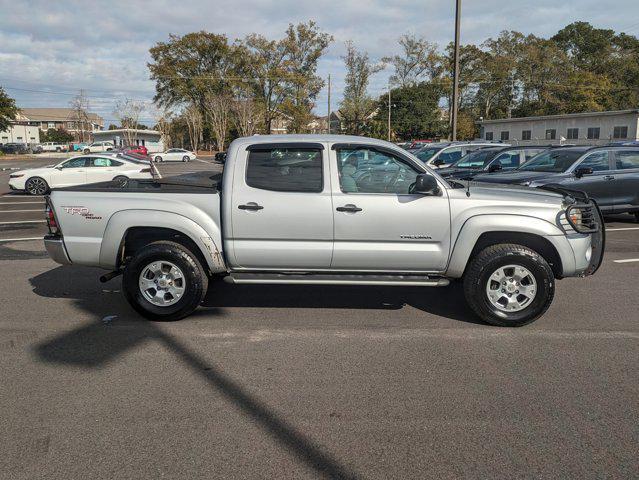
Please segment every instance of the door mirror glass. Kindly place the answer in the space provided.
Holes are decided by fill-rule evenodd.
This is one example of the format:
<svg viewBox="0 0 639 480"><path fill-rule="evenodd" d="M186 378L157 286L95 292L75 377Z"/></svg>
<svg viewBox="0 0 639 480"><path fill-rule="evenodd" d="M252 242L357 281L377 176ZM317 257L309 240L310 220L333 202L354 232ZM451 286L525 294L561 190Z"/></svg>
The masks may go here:
<svg viewBox="0 0 639 480"><path fill-rule="evenodd" d="M444 161L442 159L438 158L435 161L434 159L433 165L437 166L438 167L444 164Z"/></svg>
<svg viewBox="0 0 639 480"><path fill-rule="evenodd" d="M496 162L496 163L491 164L488 169L489 173L492 173L503 169L503 168L500 162Z"/></svg>
<svg viewBox="0 0 639 480"><path fill-rule="evenodd" d="M433 176L429 174L424 173L417 175L415 182L411 187L411 193L417 193L425 195L438 196L441 192L438 185L437 180Z"/></svg>
<svg viewBox="0 0 639 480"><path fill-rule="evenodd" d="M581 178L585 175L589 175L593 173L593 168L591 167L580 167L575 170L575 175L577 178Z"/></svg>

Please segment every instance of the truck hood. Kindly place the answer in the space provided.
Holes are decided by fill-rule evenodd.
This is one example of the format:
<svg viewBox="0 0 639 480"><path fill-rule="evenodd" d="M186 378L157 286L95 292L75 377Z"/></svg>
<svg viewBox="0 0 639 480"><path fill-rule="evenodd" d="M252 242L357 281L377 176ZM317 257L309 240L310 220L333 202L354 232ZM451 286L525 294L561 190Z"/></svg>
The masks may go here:
<svg viewBox="0 0 639 480"><path fill-rule="evenodd" d="M481 174L474 177L473 180L479 182L510 184L526 184L530 182L553 183L557 182L560 178L565 178L568 174L560 173L527 171L520 171L516 171L490 174L486 173Z"/></svg>

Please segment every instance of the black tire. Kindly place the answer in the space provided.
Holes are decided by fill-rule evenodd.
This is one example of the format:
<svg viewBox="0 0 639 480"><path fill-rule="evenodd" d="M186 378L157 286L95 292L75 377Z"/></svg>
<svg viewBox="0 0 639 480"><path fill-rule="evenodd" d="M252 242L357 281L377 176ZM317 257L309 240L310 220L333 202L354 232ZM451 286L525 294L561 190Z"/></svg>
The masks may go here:
<svg viewBox="0 0 639 480"><path fill-rule="evenodd" d="M182 160L184 161L182 162L187 162L189 161L189 157L188 156L184 156Z"/></svg>
<svg viewBox="0 0 639 480"><path fill-rule="evenodd" d="M88 149L85 149L84 148L83 153L87 154L90 153L90 149L86 148Z"/></svg>
<svg viewBox="0 0 639 480"><path fill-rule="evenodd" d="M125 187L127 184L129 180L129 178L125 176L119 175L120 176L116 176L113 180L113 182L116 182L119 187Z"/></svg>
<svg viewBox="0 0 639 480"><path fill-rule="evenodd" d="M635 218L635 220L638 224L639 222L639 211L635 212L634 211Z"/></svg>
<svg viewBox="0 0 639 480"><path fill-rule="evenodd" d="M61 148L60 147L56 147L55 151L57 152L61 152Z"/></svg>
<svg viewBox="0 0 639 480"><path fill-rule="evenodd" d="M154 160L156 163L164 161L163 160L161 156L156 156L154 159Z"/></svg>
<svg viewBox="0 0 639 480"><path fill-rule="evenodd" d="M40 177L33 177L28 179L25 183L25 191L30 195L44 195L48 193L50 189L46 181Z"/></svg>
<svg viewBox="0 0 639 480"><path fill-rule="evenodd" d="M464 277L464 291L466 299L469 305L481 319L492 325L507 327L518 327L531 323L545 313L550 306L554 297L555 283L553 271L547 262L541 255L525 246L514 244L499 244L488 247L480 252L470 263ZM524 267L533 275L536 282L536 294L533 300L524 309L514 312L507 312L498 308L491 303L486 292L486 288L492 274L498 269L509 265L516 265Z"/></svg>
<svg viewBox="0 0 639 480"><path fill-rule="evenodd" d="M127 300L134 309L143 316L151 320L168 321L175 321L183 318L194 312L203 300L208 287L208 278L196 256L183 245L168 241L160 241L149 244L140 250L125 268L123 276L123 292ZM184 275L186 283L184 295L178 302L168 306L158 306L151 303L145 298L138 285L140 275L145 267L155 261L167 261L171 262L180 268Z"/></svg>

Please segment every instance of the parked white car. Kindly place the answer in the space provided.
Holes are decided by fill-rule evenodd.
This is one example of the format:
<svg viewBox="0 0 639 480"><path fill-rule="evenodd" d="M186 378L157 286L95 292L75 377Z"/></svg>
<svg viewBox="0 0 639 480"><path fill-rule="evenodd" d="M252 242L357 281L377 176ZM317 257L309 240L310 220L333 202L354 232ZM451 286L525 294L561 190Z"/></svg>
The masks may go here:
<svg viewBox="0 0 639 480"><path fill-rule="evenodd" d="M155 162L172 161L181 161L186 162L196 159L196 154L190 151L183 149L177 148L173 148L165 151L166 152L161 152L150 154Z"/></svg>
<svg viewBox="0 0 639 480"><path fill-rule="evenodd" d="M114 180L124 184L130 179L146 179L153 178L151 166L148 162L139 162L120 156L89 154L70 158L54 166L18 171L10 174L9 184L10 190L23 191L32 195L42 195L48 193L53 188L72 186Z"/></svg>
<svg viewBox="0 0 639 480"><path fill-rule="evenodd" d="M60 143L52 142L46 142L41 144L43 153L44 152L64 152L68 151L68 145Z"/></svg>
<svg viewBox="0 0 639 480"><path fill-rule="evenodd" d="M115 145L111 142L105 141L100 141L98 142L94 142L84 147L83 152L86 153L91 153L111 151L115 149Z"/></svg>

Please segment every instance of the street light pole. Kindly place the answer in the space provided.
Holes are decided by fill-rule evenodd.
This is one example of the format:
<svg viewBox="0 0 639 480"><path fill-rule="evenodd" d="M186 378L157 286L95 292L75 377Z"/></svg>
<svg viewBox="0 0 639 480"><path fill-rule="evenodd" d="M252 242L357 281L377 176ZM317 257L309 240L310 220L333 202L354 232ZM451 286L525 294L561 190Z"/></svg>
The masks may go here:
<svg viewBox="0 0 639 480"><path fill-rule="evenodd" d="M331 77L329 73L328 78L328 106L327 127L327 133L330 134L331 132Z"/></svg>
<svg viewBox="0 0 639 480"><path fill-rule="evenodd" d="M452 141L456 141L457 137L457 118L459 102L459 51L460 29L461 0L456 0L455 27L454 52L454 57L453 102L451 114Z"/></svg>
<svg viewBox="0 0 639 480"><path fill-rule="evenodd" d="M388 123L387 127L388 131L388 137L387 139L390 143L391 139L391 86L389 81L388 90Z"/></svg>

